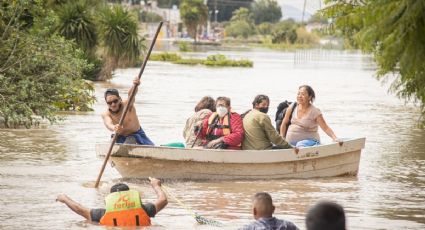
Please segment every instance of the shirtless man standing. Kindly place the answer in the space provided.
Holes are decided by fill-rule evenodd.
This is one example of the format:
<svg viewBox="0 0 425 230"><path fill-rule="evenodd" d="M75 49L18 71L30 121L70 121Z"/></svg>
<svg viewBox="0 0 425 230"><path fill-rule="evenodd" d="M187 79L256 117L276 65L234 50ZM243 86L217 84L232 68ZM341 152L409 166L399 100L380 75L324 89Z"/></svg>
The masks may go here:
<svg viewBox="0 0 425 230"><path fill-rule="evenodd" d="M122 100L117 89L107 89L104 95L106 104L107 104L108 108L102 115L103 121L107 129L115 132L118 136L116 142L119 143L124 143L129 136L134 137L137 143L143 145L155 145L147 136L141 127L136 112L134 105L134 98L130 103L126 100ZM129 103L129 109L127 113L122 126L119 125L119 121L124 111L124 108L127 103ZM140 80L136 77L133 81L134 86L129 90L128 95L131 95L132 90L136 90L137 94L137 87L140 83Z"/></svg>

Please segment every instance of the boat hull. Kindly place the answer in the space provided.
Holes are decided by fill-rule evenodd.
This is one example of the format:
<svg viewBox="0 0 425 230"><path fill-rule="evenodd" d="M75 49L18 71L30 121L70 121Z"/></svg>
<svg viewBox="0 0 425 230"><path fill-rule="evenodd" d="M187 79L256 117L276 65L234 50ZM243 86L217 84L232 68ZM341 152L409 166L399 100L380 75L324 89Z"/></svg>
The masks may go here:
<svg viewBox="0 0 425 230"><path fill-rule="evenodd" d="M266 179L293 178L304 178L327 177L346 175L357 175L361 154L361 150L364 146L365 138L348 140L341 146L336 143L314 147L304 148L297 151L293 149L281 150L250 151L236 150L218 150L184 149L130 145L115 145L110 160L119 173L125 178L145 178L150 176L159 178L168 179L213 180ZM107 151L107 145L96 145L98 156L104 156Z"/></svg>

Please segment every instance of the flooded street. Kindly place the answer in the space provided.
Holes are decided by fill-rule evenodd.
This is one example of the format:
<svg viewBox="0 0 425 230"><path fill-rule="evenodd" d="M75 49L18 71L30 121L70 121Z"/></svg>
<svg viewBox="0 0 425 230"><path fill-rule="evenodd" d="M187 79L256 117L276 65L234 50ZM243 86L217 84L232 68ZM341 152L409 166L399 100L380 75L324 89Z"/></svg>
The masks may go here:
<svg viewBox="0 0 425 230"><path fill-rule="evenodd" d="M304 216L309 207L321 199L332 199L343 205L346 212L348 229L425 229L425 131L418 128L419 109L387 93L388 86L374 79L374 67L371 58L356 52L318 51L279 52L260 50L248 51L225 51L219 52L233 59L248 58L254 62L254 68L213 68L209 67L176 65L164 62L148 62L135 104L143 129L156 145L179 141L183 142L182 132L186 119L193 113L196 102L204 95L231 97L233 110L240 113L250 109L253 98L259 93L268 95L271 101L269 113L273 121L277 105L284 100L294 101L299 86L305 84L311 85L317 94L315 104L323 113L326 121L339 137L366 137L366 146L362 153L358 176L303 180L216 181L209 182L169 181L164 183L170 188L171 193L205 217L223 222L223 229L235 229L252 221L251 211L251 196L257 192L266 191L272 195L276 207L275 216L292 221L301 229L305 229ZM99 190L88 186L95 181L103 160L96 157L95 144L107 142L110 134L103 125L100 115L106 108L103 97L105 88L118 87L124 99L139 68L118 70L114 79L107 83L96 83L96 95L98 99L93 112L64 114L66 120L56 125L27 130L0 129L0 229L103 229L103 227L88 223L61 203L54 202L58 193L66 193L74 200L91 208L104 207L103 199L111 186L122 178L108 163ZM209 229L213 227L198 225L187 210L170 200L168 206L153 219L154 229ZM143 192L143 201L153 201L156 197L147 180L125 180L130 186ZM195 57L204 57L215 52L184 54ZM322 142L330 142L329 138L321 131Z"/></svg>

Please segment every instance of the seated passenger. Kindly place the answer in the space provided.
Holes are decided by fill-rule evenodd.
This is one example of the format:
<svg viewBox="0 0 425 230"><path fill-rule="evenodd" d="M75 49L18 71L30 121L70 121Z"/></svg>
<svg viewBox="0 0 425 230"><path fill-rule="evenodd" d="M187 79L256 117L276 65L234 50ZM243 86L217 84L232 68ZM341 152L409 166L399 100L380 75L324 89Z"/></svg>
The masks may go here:
<svg viewBox="0 0 425 230"><path fill-rule="evenodd" d="M235 112L231 112L231 105L230 98L226 97L218 97L216 100L216 112L214 112L209 116L204 119L203 126L199 136L202 140L204 147L214 149L212 148L231 149L241 149L241 144L244 137L244 133L241 116Z"/></svg>
<svg viewBox="0 0 425 230"><path fill-rule="evenodd" d="M280 134L283 135L286 133L286 140L292 145L298 147L303 147L312 146L320 144L320 137L318 131L318 125L334 141L338 141L336 136L331 128L326 123L320 110L312 104L315 98L315 94L312 88L307 85L301 85L297 95L297 102L294 110L294 103L287 110L280 129ZM286 128L291 114L292 112L292 118L287 131Z"/></svg>
<svg viewBox="0 0 425 230"><path fill-rule="evenodd" d="M284 138L279 135L276 130L273 126L270 118L267 114L269 106L269 100L268 96L264 95L257 95L252 103L253 109L246 114L243 119L243 126L245 133L244 140L242 145L242 149L247 150L260 150L276 148L291 148L291 146L286 142Z"/></svg>
<svg viewBox="0 0 425 230"><path fill-rule="evenodd" d="M205 117L209 115L213 112L215 112L215 102L213 98L208 96L205 96L198 102L195 108L195 112L192 116L187 119L186 124L183 131L183 137L185 138L186 148L191 148L202 145L202 140L198 136L203 125L203 121Z"/></svg>

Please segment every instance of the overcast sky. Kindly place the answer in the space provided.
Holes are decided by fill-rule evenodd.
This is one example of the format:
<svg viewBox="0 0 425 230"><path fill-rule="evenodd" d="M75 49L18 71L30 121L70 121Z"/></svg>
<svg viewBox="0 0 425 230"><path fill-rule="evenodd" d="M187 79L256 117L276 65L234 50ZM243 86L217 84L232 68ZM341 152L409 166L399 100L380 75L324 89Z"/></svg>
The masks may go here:
<svg viewBox="0 0 425 230"><path fill-rule="evenodd" d="M324 5L323 0L306 0L306 11L310 13L310 14L314 14L317 10L319 10L321 6L323 7ZM297 8L302 11L304 3L304 0L278 0L276 1L280 4L278 5L289 5L294 7Z"/></svg>

